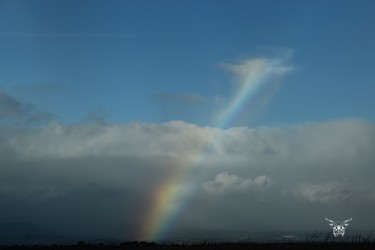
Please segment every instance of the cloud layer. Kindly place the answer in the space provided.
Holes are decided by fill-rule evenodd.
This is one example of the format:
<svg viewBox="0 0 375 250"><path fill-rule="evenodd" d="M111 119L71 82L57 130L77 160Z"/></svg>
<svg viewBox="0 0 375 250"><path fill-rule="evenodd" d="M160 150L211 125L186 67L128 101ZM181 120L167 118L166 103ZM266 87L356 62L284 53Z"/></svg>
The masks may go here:
<svg viewBox="0 0 375 250"><path fill-rule="evenodd" d="M23 220L80 233L112 235L119 237L134 237L152 207L153 190L162 185L171 176L182 169L189 168L180 188L184 192L173 202L180 202L190 190L195 190L192 199L176 222L176 228L210 228L256 230L289 229L315 229L324 228L323 218L355 217L354 227L373 228L375 201L374 197L375 125L362 120L349 119L323 122L309 122L301 124L270 127L235 127L224 130L175 121L166 123L88 124L76 124L68 125L53 123L38 127L1 127L0 132L0 205L3 209L0 221L18 221ZM205 159L196 165L197 156Z"/></svg>

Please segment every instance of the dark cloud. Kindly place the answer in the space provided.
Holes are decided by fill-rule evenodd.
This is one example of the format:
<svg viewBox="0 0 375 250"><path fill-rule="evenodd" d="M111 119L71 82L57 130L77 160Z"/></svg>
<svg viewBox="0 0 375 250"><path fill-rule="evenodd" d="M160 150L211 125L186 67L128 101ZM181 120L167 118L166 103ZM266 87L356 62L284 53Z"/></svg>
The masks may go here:
<svg viewBox="0 0 375 250"><path fill-rule="evenodd" d="M108 118L109 114L106 112L102 110L98 109L92 109L82 120L82 122L85 123L93 124L104 125L107 123L106 120Z"/></svg>
<svg viewBox="0 0 375 250"><path fill-rule="evenodd" d="M9 95L0 89L0 123L7 124L18 124L16 125L25 124L37 124L46 122L51 120L55 117L51 114L46 112L37 111L33 105L31 104L24 103Z"/></svg>
<svg viewBox="0 0 375 250"><path fill-rule="evenodd" d="M182 173L186 173L176 187L180 190L167 206L185 205L173 229L184 228L254 230L293 229L326 229L324 218L354 218L352 224L359 228L373 228L375 201L374 171L375 155L375 125L365 121L351 119L270 127L236 127L224 130L181 122L112 124L88 123L65 125L54 122L34 128L22 127L1 127L0 132L0 206L2 210L0 221L25 221L73 232L127 238L136 237L148 213L154 208L155 190Z"/></svg>
<svg viewBox="0 0 375 250"><path fill-rule="evenodd" d="M4 91L0 90L0 116L2 119L13 118L17 118L22 117L25 113L29 113L32 109L32 107L33 106L24 104L18 101L5 93Z"/></svg>
<svg viewBox="0 0 375 250"><path fill-rule="evenodd" d="M151 100L157 104L160 109L161 113L162 119L166 121L173 120L185 120L194 121L197 123L210 123L212 117L206 115L211 113L213 109L213 102L208 98L202 95L194 93L177 93L161 92L155 94L151 96Z"/></svg>

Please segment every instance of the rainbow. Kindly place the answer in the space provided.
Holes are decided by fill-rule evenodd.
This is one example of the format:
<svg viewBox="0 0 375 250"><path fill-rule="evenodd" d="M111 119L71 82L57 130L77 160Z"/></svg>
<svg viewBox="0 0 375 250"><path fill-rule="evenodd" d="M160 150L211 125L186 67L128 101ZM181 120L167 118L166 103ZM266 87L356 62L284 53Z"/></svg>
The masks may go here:
<svg viewBox="0 0 375 250"><path fill-rule="evenodd" d="M180 190L188 176L191 175L198 166L208 162L215 155L205 150L205 145L202 146L196 150L197 153L196 157L181 161L178 172L168 177L155 191L153 195L152 205L146 216L143 224L138 235L138 240L155 241L162 240L161 235L166 235L183 211L187 208L189 203L196 194L198 188L192 191L182 200L174 202L179 195ZM291 69L282 66L280 61L270 61L266 59L259 59L245 62L239 65L230 66L232 70L240 77L239 87L224 110L220 114L215 123L221 132L233 125L243 112L244 113L248 103L256 97L260 99L258 95L266 92L267 86L271 83L270 78L275 76L282 75ZM216 144L220 142L221 138L217 134L208 140L207 145L214 143Z"/></svg>

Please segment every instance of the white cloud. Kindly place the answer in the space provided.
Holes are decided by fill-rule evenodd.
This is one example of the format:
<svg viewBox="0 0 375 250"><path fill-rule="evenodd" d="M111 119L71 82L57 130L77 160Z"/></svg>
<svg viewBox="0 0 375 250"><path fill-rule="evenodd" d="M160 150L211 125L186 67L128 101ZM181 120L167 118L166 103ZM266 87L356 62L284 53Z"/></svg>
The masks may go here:
<svg viewBox="0 0 375 250"><path fill-rule="evenodd" d="M253 190L263 190L268 187L270 182L270 178L265 175L259 176L253 179L249 178L245 179L233 174L221 173L216 176L214 180L203 183L203 186L206 191L213 194L220 194L236 192L247 192Z"/></svg>
<svg viewBox="0 0 375 250"><path fill-rule="evenodd" d="M238 76L242 78L250 78L265 77L271 75L283 75L292 71L293 71L293 67L285 63L285 59L261 58L251 59L245 60L237 64L222 64L223 68L229 70Z"/></svg>
<svg viewBox="0 0 375 250"><path fill-rule="evenodd" d="M335 182L330 182L322 184L305 184L298 188L294 193L298 198L304 199L311 202L330 203L341 203L346 201L350 199L354 195L355 191L349 183L343 182L333 181Z"/></svg>
<svg viewBox="0 0 375 250"><path fill-rule="evenodd" d="M215 124L222 126L223 121L230 120L235 124L241 120L247 124L249 120L267 104L280 87L281 78L294 70L294 67L287 62L288 57L273 58L267 57L262 58L248 59L237 63L227 64L221 64L221 67L233 73L235 83L230 94L222 98L214 100L217 105L217 110L214 115ZM222 100L225 100L225 105L221 105L223 104ZM240 112L240 110L246 110L246 112ZM229 126L226 123L224 127Z"/></svg>

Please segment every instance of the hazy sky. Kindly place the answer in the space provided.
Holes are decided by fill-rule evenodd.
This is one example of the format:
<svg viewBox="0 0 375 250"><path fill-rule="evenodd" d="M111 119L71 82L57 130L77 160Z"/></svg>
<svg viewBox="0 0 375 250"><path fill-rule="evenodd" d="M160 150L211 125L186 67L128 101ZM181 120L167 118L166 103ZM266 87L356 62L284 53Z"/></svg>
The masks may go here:
<svg viewBox="0 0 375 250"><path fill-rule="evenodd" d="M341 220L353 217L352 228L374 228L375 188L373 181L375 174L375 76L375 28L375 1L237 1L209 0L173 1L19 0L0 0L0 222L25 221L67 231L136 239L157 239L175 230L187 228L261 231L279 229L328 229L324 217Z"/></svg>

